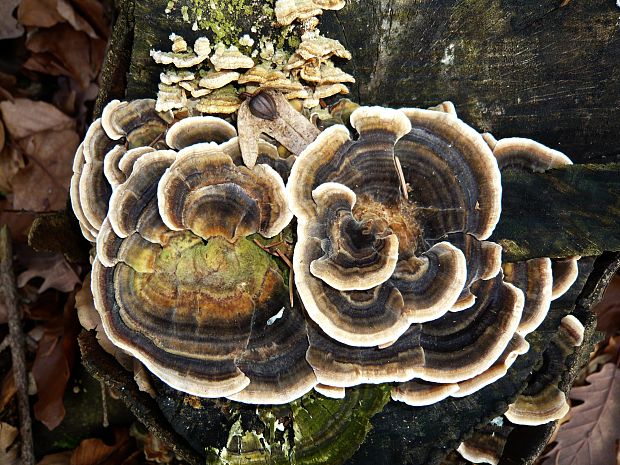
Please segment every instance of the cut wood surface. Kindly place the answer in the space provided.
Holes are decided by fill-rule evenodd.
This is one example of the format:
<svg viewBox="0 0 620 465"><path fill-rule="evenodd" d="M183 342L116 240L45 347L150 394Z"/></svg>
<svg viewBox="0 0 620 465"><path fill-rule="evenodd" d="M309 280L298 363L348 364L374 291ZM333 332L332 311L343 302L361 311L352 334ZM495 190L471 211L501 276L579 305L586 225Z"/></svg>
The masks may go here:
<svg viewBox="0 0 620 465"><path fill-rule="evenodd" d="M448 99L454 102L461 118L480 131L491 131L498 139L511 136L529 137L568 154L577 163L607 163L577 165L540 174L506 173L502 217L493 239L501 242L510 261L540 256L598 255L607 250L620 250L617 216L620 210L619 177L620 92L620 37L617 33L620 11L611 0L574 1L492 0L350 0L340 12L326 12L321 19L321 32L339 40L353 53L353 61L342 66L358 79L350 97L362 104L427 107ZM566 364L561 388L567 391L594 342L594 318L589 311L617 266L618 253L581 261L579 280L569 294L554 303L548 319L528 339L532 347L499 382L463 399L453 399L420 409L391 402L371 420L373 428L349 464L437 464L479 425L500 414L522 389L563 316L572 312L586 325L586 342ZM104 83L97 108L113 98L155 97L160 69L149 57L149 49L169 49L169 34L174 31L190 40L204 34L180 18L180 8L190 0L179 0L170 16L165 14L162 1L146 0L134 3L128 0L123 3L102 78ZM184 394L174 395L162 387L157 402L169 426L145 394L129 389L126 401L137 416L167 442L173 442L192 463L204 461L201 437L217 438L223 434L216 422L203 431L188 430L187 425L209 423L210 409L188 409ZM532 463L551 433L550 425L536 429L520 427L508 438L506 463ZM82 340L86 366L96 377L117 387L132 380L94 348L90 341ZM254 18L250 13L239 24L241 33L248 32ZM218 0L218 6L239 5L239 0Z"/></svg>

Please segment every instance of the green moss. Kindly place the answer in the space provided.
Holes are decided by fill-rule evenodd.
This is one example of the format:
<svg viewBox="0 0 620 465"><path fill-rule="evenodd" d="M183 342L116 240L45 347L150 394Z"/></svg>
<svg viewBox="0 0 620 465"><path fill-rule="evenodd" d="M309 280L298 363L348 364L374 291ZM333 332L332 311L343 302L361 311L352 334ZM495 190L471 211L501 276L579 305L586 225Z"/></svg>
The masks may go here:
<svg viewBox="0 0 620 465"><path fill-rule="evenodd" d="M199 275L204 281L210 283L212 289L226 291L242 286L251 294L258 292L266 274L270 268L275 268L276 264L270 255L259 247L253 241L243 238L233 244L220 237L216 237L206 241L188 231L174 235L167 246L163 247L157 259L156 267L160 272L174 274L180 283L194 283Z"/></svg>
<svg viewBox="0 0 620 465"><path fill-rule="evenodd" d="M312 392L286 406L256 408L256 426L251 429L244 429L240 416L230 428L226 446L221 449L209 448L207 463L215 465L249 465L253 464L272 465L288 464L305 465L334 465L341 464L351 457L363 441L371 427L370 418L383 409L389 398L390 387L384 386L366 385L347 390L346 398L341 400L327 398L319 394ZM235 409L235 404L231 403L231 408Z"/></svg>

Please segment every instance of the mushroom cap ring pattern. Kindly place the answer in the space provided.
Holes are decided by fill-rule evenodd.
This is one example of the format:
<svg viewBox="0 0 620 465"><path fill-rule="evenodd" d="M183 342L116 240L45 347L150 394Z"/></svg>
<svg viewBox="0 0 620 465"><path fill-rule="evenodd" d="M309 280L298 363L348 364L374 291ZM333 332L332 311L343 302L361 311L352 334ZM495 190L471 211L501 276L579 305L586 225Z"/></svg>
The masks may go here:
<svg viewBox="0 0 620 465"><path fill-rule="evenodd" d="M297 156L281 157L287 151L257 135L251 166L245 166L237 128L218 117L200 116L177 119L171 114L157 113L152 99L110 103L91 127L75 158L71 194L73 208L86 238L96 244L91 283L95 305L107 337L117 346L140 360L152 373L176 389L203 397L223 397L254 404L288 403L314 388L325 396L342 397L346 388L365 383L393 383L392 398L420 406L452 396L466 396L504 375L517 356L529 350L525 337L542 322L552 301L570 285L567 278L554 288L553 271L568 268L545 258L502 265L500 246L488 240L501 216L501 167L544 169L569 163L565 156L526 139L494 140L490 135L482 135L456 117L453 111L361 107L350 113L350 127L337 123L324 130ZM294 216L297 224L291 270L263 245L287 235L294 238Z"/></svg>

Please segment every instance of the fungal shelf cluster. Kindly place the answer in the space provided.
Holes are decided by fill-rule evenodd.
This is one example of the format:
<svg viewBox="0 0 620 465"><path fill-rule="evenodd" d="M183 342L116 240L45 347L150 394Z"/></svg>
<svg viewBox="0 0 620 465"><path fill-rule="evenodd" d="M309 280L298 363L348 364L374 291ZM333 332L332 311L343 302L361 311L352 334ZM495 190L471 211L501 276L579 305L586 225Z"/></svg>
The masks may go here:
<svg viewBox="0 0 620 465"><path fill-rule="evenodd" d="M204 116L175 119L173 114L156 112L154 100L112 101L91 127L76 156L71 194L73 207L86 237L97 244L91 281L94 300L108 338L175 389L203 397L223 397L256 404L288 403L313 389L325 395L344 398L346 388L366 383L393 383L392 398L413 405L428 405L449 396L466 396L501 377L518 356L529 349L525 337L543 321L552 299L559 297L575 277L575 259L556 264L554 281L552 260L545 258L501 265L501 246L487 240L500 216L502 168L542 169L570 162L564 155L524 139L493 140L489 135L482 136L449 111L360 107L351 113L349 127L337 123L324 130L300 130L310 142L295 157L278 143L300 116L277 91L266 91L242 103L237 128L219 117ZM265 122L267 129L252 123L252 119ZM254 135L254 145L242 144ZM298 226L291 231L293 216Z"/></svg>
<svg viewBox="0 0 620 465"><path fill-rule="evenodd" d="M319 35L316 17L324 9L342 9L344 1L277 0L275 12L279 26L297 22L304 33L294 52L286 54L262 38L256 50L250 37L241 37L238 47L198 38L191 48L181 36L171 34L172 52L151 51L152 59L168 68L161 74L157 100L111 101L90 127L75 156L70 200L84 236L95 245L90 284L96 314L80 318L95 322L103 346L118 357L132 357L172 388L202 398L224 398L248 404L288 404L311 392L346 402L348 389L366 385L383 385L393 400L417 407L471 394L503 377L518 357L530 349L526 337L543 323L552 301L565 293L576 279L578 257L562 260L543 258L504 264L500 245L489 240L501 216L502 173L508 170L544 170L572 163L565 155L525 138L494 139L490 134L480 134L458 118L450 101L429 109L362 107L344 99L328 107L322 99L347 92L354 79L331 61L352 56L339 42ZM512 423L537 424L560 418L567 408L564 393L550 386L544 395L551 400L545 413L535 408L537 393L524 393L505 414ZM562 348L577 346L584 329L578 320L568 317L562 323L567 336ZM491 461L474 438L463 443L458 452L471 460Z"/></svg>

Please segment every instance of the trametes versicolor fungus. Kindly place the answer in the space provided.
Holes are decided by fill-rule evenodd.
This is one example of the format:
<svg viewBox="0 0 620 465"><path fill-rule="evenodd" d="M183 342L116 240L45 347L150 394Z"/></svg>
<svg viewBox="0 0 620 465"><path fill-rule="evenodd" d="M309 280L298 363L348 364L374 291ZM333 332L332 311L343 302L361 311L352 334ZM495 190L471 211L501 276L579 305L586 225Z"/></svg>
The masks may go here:
<svg viewBox="0 0 620 465"><path fill-rule="evenodd" d="M343 397L347 387L365 383L396 383L391 397L415 405L426 405L451 396L465 396L503 376L516 357L529 349L525 337L542 322L554 295L553 266L548 258L501 266L501 246L488 240L501 214L501 168L536 150L512 140L495 142L461 122L447 103L433 110L412 109L358 108L349 116L356 135L338 123L321 132L296 120L281 93L266 90L243 102L236 127L210 115L175 120L154 111L154 101L112 102L92 127L76 158L72 203L86 236L97 244L92 276L93 299L111 342L145 363L149 370L176 389L204 397L225 397L249 403L286 403L313 389L330 397ZM297 299L291 304L284 269L256 240L277 236L287 227L294 213L297 219L297 240L292 261ZM263 132L290 149L291 137L304 138L303 147L293 147L298 157L280 158L277 147L258 137ZM141 121L148 126L151 140L138 148L130 142ZM572 262L556 264L564 290L570 285ZM98 216L87 215L94 201Z"/></svg>

